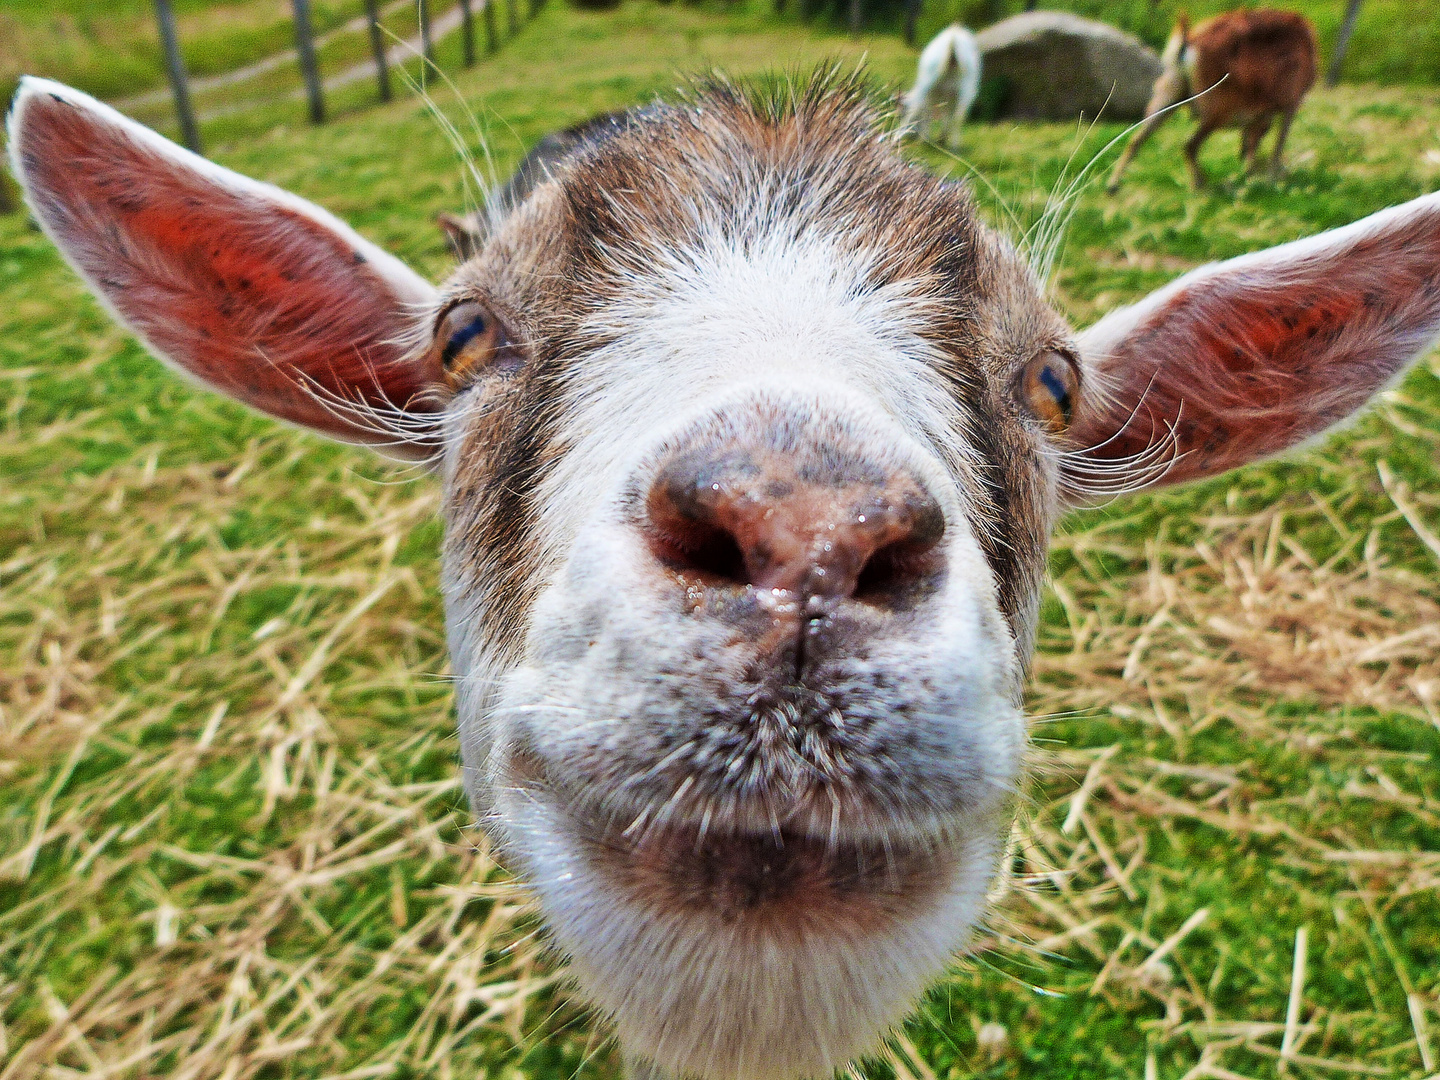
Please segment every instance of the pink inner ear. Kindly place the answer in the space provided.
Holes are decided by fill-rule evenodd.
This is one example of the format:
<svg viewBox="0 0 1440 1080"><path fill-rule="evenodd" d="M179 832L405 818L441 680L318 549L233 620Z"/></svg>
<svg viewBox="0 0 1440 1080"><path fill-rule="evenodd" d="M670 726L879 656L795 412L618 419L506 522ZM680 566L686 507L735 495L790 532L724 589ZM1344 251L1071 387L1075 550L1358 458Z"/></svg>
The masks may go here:
<svg viewBox="0 0 1440 1080"><path fill-rule="evenodd" d="M432 412L442 405L443 374L434 359L413 356L408 344L415 315L408 307L424 302L430 288L377 249L296 198L196 162L151 136L143 140L112 119L46 92L26 102L18 149L27 189L37 213L68 257L155 351L208 384L264 412L341 438L378 443L392 443L395 437L363 421L364 407Z"/></svg>
<svg viewBox="0 0 1440 1080"><path fill-rule="evenodd" d="M1091 462L1114 462L1146 455L1171 466L1158 483L1171 483L1211 475L1281 451L1319 433L1353 413L1424 348L1440 327L1440 207L1437 203L1354 237L1339 229L1328 246L1323 236L1202 271L1136 307L1141 316L1117 335L1102 322L1084 336L1110 401L1084 410L1071 434ZM1152 453L1174 430L1174 448ZM1083 484L1084 464L1073 466Z"/></svg>

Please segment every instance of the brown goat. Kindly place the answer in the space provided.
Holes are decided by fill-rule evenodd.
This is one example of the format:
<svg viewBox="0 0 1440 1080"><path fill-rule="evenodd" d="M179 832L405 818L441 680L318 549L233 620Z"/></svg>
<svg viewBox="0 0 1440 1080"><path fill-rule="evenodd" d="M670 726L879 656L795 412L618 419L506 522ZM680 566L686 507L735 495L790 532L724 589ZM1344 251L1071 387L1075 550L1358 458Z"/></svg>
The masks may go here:
<svg viewBox="0 0 1440 1080"><path fill-rule="evenodd" d="M1154 87L1144 123L1133 135L1110 178L1107 188L1112 194L1137 150L1187 97L1200 126L1186 144L1185 154L1194 188L1204 188L1206 177L1197 160L1200 147L1215 130L1230 127L1242 128L1241 156L1248 170L1253 171L1259 143L1278 117L1279 128L1271 158L1271 176L1279 176L1284 144L1299 105L1315 81L1318 62L1315 30L1309 20L1297 13L1266 9L1232 12L1213 17L1191 30L1182 14L1162 58L1164 68Z"/></svg>

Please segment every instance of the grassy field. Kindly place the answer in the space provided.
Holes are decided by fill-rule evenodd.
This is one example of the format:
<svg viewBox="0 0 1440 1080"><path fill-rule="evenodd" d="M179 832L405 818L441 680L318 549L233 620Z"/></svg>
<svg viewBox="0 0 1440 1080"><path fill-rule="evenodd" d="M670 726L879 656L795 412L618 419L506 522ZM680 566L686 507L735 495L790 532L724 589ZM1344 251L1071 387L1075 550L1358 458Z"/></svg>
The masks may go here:
<svg viewBox="0 0 1440 1080"><path fill-rule="evenodd" d="M428 478L272 424L177 381L107 320L43 238L16 215L0 219L0 1078L476 1077L557 1080L615 1075L619 1063L600 1026L567 1001L530 909L465 825L436 588L436 485ZM1440 360L1433 356L1344 434L1284 460L1163 496L1135 496L1069 518L1056 545L1033 688L1036 776L991 926L880 1059L859 1069L871 1079L1430 1076L1440 1068ZM1311 233L1440 186L1440 90L1345 88L1314 97L1291 136L1292 174L1280 184L1237 179L1234 135L1213 138L1205 153L1216 187L1198 196L1181 186L1178 120L1141 156L1119 197L1083 191L1053 285L1057 301L1080 325L1203 261ZM458 80L505 167L547 129L661 92L706 63L748 72L866 54L877 78L892 85L907 76L912 57L891 37L854 42L765 20L633 0L611 15L582 15L552 3L506 52ZM216 159L314 198L432 276L450 265L432 215L462 205L461 170L433 120L411 99L318 129L281 129L211 144ZM935 168L969 174L991 219L1023 232L1070 161L1071 175L1116 129L998 125L967 128L965 163L925 150ZM1005 1026L1010 1052L992 1062L976 1048L979 1025ZM1276 1061L1292 999L1295 1059ZM1308 940L1305 980L1291 985L1296 937Z"/></svg>
<svg viewBox="0 0 1440 1080"><path fill-rule="evenodd" d="M110 100L167 85L152 4L146 0L0 0L0 89L7 97L20 73L45 74ZM191 77L200 78L229 71L294 46L290 0L174 0L183 52ZM1440 7L1403 0L1365 0L1343 75L1348 81L1440 85ZM1236 0L1060 0L1040 6L1069 10L1120 26L1159 46L1182 8L1197 18L1236 6ZM925 0L918 30L924 39L953 19L978 28L1022 9L1021 0ZM254 83L200 95L196 105L202 112L297 89L301 82L293 62ZM772 16L773 0L730 0L732 6L755 7L779 25L793 25L803 14L836 24L848 18L848 4L837 0L795 0L783 16ZM322 71L331 75L369 56L368 40L363 33L341 33L318 50ZM1329 56L1345 6L1342 0L1288 0L1280 5L1305 12L1317 25L1324 55ZM334 30L363 12L362 0L312 0L312 19L317 33ZM866 18L873 29L898 30L904 9L900 0L866 0ZM390 4L383 22L390 33L406 37L416 32L416 2ZM342 108L374 99L370 83L345 92L338 103ZM450 70L460 66L458 41L442 47L441 63ZM169 123L168 101L142 112L147 123ZM279 111L292 121L302 116L302 106L291 100ZM442 0L430 0L432 17L450 5Z"/></svg>

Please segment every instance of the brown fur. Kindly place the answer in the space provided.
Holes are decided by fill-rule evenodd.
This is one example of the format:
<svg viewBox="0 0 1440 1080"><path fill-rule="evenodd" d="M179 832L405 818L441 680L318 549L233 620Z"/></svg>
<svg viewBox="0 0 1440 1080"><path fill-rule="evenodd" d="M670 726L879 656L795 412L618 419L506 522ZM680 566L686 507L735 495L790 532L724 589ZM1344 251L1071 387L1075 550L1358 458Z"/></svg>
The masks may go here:
<svg viewBox="0 0 1440 1080"><path fill-rule="evenodd" d="M1142 145L1179 102L1189 97L1199 127L1184 149L1193 184L1197 189L1204 186L1205 176L1197 160L1200 148L1213 131L1235 127L1243 129L1241 157L1253 171L1260 141L1277 119L1279 126L1271 161L1272 172L1278 174L1289 129L1301 102L1315 82L1319 55L1314 27L1303 15L1286 11L1265 9L1225 13L1191 28L1182 16L1176 31L1186 47L1176 68L1167 67L1156 82L1146 122L1136 131L1111 176L1108 190L1115 191L1125 168ZM1184 61L1193 52L1193 65Z"/></svg>

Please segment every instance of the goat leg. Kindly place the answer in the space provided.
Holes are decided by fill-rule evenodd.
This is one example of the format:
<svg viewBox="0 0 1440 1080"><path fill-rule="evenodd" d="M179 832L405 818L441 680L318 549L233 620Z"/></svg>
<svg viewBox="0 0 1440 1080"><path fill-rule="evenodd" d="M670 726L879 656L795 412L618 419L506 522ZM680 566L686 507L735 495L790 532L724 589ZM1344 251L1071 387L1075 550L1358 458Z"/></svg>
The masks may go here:
<svg viewBox="0 0 1440 1080"><path fill-rule="evenodd" d="M1186 83L1182 75L1165 72L1157 79L1147 110L1147 117L1135 131L1115 167L1107 183L1107 192L1112 194L1118 189L1122 175L1140 148L1171 115L1186 93Z"/></svg>
<svg viewBox="0 0 1440 1080"><path fill-rule="evenodd" d="M952 151L958 149L961 143L961 138L967 112L962 107L964 103L962 98L957 101L948 126L947 137L947 144Z"/></svg>
<svg viewBox="0 0 1440 1080"><path fill-rule="evenodd" d="M1253 173L1255 168L1259 145L1270 128L1273 118L1271 114L1265 114L1250 122L1243 130L1241 158L1247 173Z"/></svg>
<svg viewBox="0 0 1440 1080"><path fill-rule="evenodd" d="M1220 125L1217 121L1209 117L1203 117L1198 129L1186 143L1184 152L1194 190L1200 191L1205 188L1207 180L1206 175L1198 160L1198 154L1203 144Z"/></svg>
<svg viewBox="0 0 1440 1080"><path fill-rule="evenodd" d="M1272 178L1278 180L1284 173L1282 159L1283 151L1291 125L1295 117L1296 110L1292 109L1281 116L1280 122L1272 154L1270 169Z"/></svg>
<svg viewBox="0 0 1440 1080"><path fill-rule="evenodd" d="M916 95L911 92L900 94L900 100L903 108L901 121L897 129L897 137L901 139L914 138L923 138L925 134L924 128L928 120L928 103L923 95Z"/></svg>

